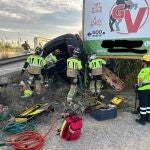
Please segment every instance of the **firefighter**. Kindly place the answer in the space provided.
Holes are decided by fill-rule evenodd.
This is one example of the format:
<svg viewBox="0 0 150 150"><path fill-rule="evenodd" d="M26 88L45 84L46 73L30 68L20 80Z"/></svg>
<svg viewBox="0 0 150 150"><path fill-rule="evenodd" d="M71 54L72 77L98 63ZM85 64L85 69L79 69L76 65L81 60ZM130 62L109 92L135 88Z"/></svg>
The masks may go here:
<svg viewBox="0 0 150 150"><path fill-rule="evenodd" d="M99 58L99 56L98 58L96 54L92 54L89 58L88 66L90 70L90 79L91 77L90 82L90 90L92 93L93 94L99 94L100 92L101 86L102 86L101 82L102 78L101 80L102 70L102 65L106 65L106 61L102 59Z"/></svg>
<svg viewBox="0 0 150 150"><path fill-rule="evenodd" d="M45 59L41 56L42 50L41 48L37 47L35 50L35 54L29 56L26 61L21 72L21 74L22 76L24 72L27 68L27 70L29 77L30 84L32 87L35 82L35 88L36 94L41 94L41 69L44 67L46 67L46 63ZM26 97L26 95L28 94L24 93L24 97Z"/></svg>
<svg viewBox="0 0 150 150"><path fill-rule="evenodd" d="M145 125L146 122L150 122L150 54L147 54L143 56L143 58L144 68L142 68L138 75L138 96L139 100L140 114L140 118L135 120L137 121L135 122L141 123L139 124Z"/></svg>
<svg viewBox="0 0 150 150"><path fill-rule="evenodd" d="M67 59L67 77L70 79L71 83L70 89L67 96L67 102L70 103L71 103L74 95L75 95L76 91L78 78L79 72L82 68L81 60L79 58L80 50L79 48L75 48L73 52L73 56Z"/></svg>
<svg viewBox="0 0 150 150"><path fill-rule="evenodd" d="M55 52L51 52L45 59L48 65L52 64L56 62L57 62L57 56L61 54L61 53L60 49L56 49L56 50L53 51Z"/></svg>
<svg viewBox="0 0 150 150"><path fill-rule="evenodd" d="M49 67L50 67L59 60L58 59L57 57L63 52L59 49L56 49L48 55L45 59L48 66ZM47 87L48 89L49 85L49 80L48 82L49 78L48 80L47 70L44 70L43 68L42 73L43 77L43 81L46 88Z"/></svg>

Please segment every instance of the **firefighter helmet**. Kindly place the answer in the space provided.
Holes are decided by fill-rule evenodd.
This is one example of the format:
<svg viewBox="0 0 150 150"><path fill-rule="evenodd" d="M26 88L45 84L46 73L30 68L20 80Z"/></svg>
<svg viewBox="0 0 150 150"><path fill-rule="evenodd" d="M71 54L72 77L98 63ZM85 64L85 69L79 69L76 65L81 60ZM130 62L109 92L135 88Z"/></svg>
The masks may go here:
<svg viewBox="0 0 150 150"><path fill-rule="evenodd" d="M38 55L40 55L42 53L42 49L40 47L36 47L35 49L35 53Z"/></svg>
<svg viewBox="0 0 150 150"><path fill-rule="evenodd" d="M89 60L92 60L98 57L97 56L95 53L93 54L89 57Z"/></svg>
<svg viewBox="0 0 150 150"><path fill-rule="evenodd" d="M75 48L73 52L75 54L80 54L80 49L79 48Z"/></svg>
<svg viewBox="0 0 150 150"><path fill-rule="evenodd" d="M150 62L150 54L147 54L143 56L143 60L147 62Z"/></svg>

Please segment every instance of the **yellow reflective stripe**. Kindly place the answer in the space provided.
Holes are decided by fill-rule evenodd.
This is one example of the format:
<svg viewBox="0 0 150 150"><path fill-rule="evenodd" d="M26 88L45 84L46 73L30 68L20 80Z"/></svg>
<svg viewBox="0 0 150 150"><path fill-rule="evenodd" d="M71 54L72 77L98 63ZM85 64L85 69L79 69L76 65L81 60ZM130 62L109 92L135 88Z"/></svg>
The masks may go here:
<svg viewBox="0 0 150 150"><path fill-rule="evenodd" d="M92 60L90 63L89 67L92 69L101 68L102 66L102 62L98 60Z"/></svg>
<svg viewBox="0 0 150 150"><path fill-rule="evenodd" d="M45 59L43 57L34 55L33 56L29 56L27 60L27 62L31 65L41 66L41 67L45 65L46 63Z"/></svg>
<svg viewBox="0 0 150 150"><path fill-rule="evenodd" d="M92 69L92 62L89 62L89 68Z"/></svg>
<svg viewBox="0 0 150 150"><path fill-rule="evenodd" d="M89 68L91 69L95 69L103 67L102 66L102 64L106 64L106 61L102 59L98 58L94 59L89 62Z"/></svg>
<svg viewBox="0 0 150 150"><path fill-rule="evenodd" d="M71 57L72 58L68 58L67 61L67 68L74 69L78 69L78 70L82 69L82 66L81 61L75 58Z"/></svg>
<svg viewBox="0 0 150 150"><path fill-rule="evenodd" d="M62 136L60 137L65 136L63 135L65 131L64 130L67 124L67 121L65 119L61 127L61 129L60 136Z"/></svg>
<svg viewBox="0 0 150 150"><path fill-rule="evenodd" d="M75 62L69 62L68 64L68 68L75 69L77 69L77 63Z"/></svg>

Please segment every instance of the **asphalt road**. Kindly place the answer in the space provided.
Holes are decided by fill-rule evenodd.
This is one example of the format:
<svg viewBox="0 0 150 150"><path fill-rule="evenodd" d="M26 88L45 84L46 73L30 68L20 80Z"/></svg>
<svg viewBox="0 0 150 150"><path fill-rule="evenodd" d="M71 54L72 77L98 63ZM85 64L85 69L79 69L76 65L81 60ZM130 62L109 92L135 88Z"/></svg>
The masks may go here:
<svg viewBox="0 0 150 150"><path fill-rule="evenodd" d="M4 75L8 73L12 73L16 71L21 71L21 69L24 63L24 61L20 61L22 62L11 63L13 64L7 64L0 67L0 76Z"/></svg>

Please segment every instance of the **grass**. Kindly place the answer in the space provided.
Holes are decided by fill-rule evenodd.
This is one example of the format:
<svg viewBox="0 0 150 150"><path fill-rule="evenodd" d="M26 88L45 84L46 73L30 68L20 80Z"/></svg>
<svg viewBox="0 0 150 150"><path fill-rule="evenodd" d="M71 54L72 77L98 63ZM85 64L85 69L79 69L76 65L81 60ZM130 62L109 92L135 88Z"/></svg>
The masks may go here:
<svg viewBox="0 0 150 150"><path fill-rule="evenodd" d="M142 61L140 60L131 60L119 59L115 59L113 63L114 63L114 70L115 74L119 76L126 84L127 87L132 87L136 84L134 83L137 83L137 76L142 67Z"/></svg>
<svg viewBox="0 0 150 150"><path fill-rule="evenodd" d="M19 52L23 52L23 48L14 46L7 42L2 41L4 42L0 41L0 58L2 59L10 57L9 56L14 54L15 53Z"/></svg>
<svg viewBox="0 0 150 150"><path fill-rule="evenodd" d="M51 115L58 114L62 113L64 109L65 108L63 104L66 100L67 94L69 90L69 84L56 75L54 78L53 83L52 81L49 89L46 89L43 85L42 89L42 93L39 97L35 95L29 98L23 99L21 98L21 94L22 94L18 85L22 79L23 80L26 81L27 77L27 73L26 75L25 73L23 77L20 76L20 72L16 72L12 74L10 74L11 82L9 85L0 89L0 103L13 109L13 114L15 117L27 109L25 108L29 108L36 104L41 103L58 103L58 105L55 105L55 113L49 113L48 116L44 114L41 115L35 119L36 122L40 124L44 122L45 124L49 123L49 119L51 118ZM81 96L79 94L74 97L74 101L77 105L77 111L80 115L84 115L84 111L86 107L87 106L92 105L95 103L95 99L87 93L82 92ZM119 95L125 98L125 100L123 100L123 105L122 105L120 110L123 111L129 111L133 110L134 103L133 98L134 91L128 89L128 91L132 93L130 95L128 92L124 94L121 92L114 92L114 95ZM113 91L111 87L108 92L112 93ZM13 84L16 83L16 85Z"/></svg>
<svg viewBox="0 0 150 150"><path fill-rule="evenodd" d="M66 103L67 94L69 90L69 85L66 81L62 80L59 76L56 75L50 85L50 86L49 90L42 86L42 93L39 97L35 95L31 97L26 99L22 99L21 96L22 93L20 92L18 84L19 84L21 80L26 81L28 75L24 74L24 78L20 76L20 72L16 72L16 73L11 74L10 78L11 78L12 83L9 83L9 85L5 87L2 87L0 91L1 95L0 96L0 102L5 105L10 107L13 108L14 112L15 117L16 116L25 110L26 107L29 107L28 108L38 103L50 103L55 102L59 104L54 108L56 108L56 112L62 112L65 108L63 104L65 101ZM79 96L75 97L75 102L78 104L79 101L84 101L84 104L87 99L93 103L89 97L88 98L83 96ZM79 109L83 109L84 108L81 104ZM18 83L15 85L14 87L14 83Z"/></svg>
<svg viewBox="0 0 150 150"><path fill-rule="evenodd" d="M11 44L7 42L3 41L4 42L0 41L0 52L19 52L24 50L20 47L14 46Z"/></svg>
<svg viewBox="0 0 150 150"><path fill-rule="evenodd" d="M12 79L12 83L9 83L9 85L5 87L2 87L0 91L0 102L5 105L10 107L13 108L15 117L16 116L22 112L28 107L28 108L38 103L50 103L55 102L59 103L59 106L62 110L63 104L62 106L62 102L66 100L66 97L68 90L69 87L67 83L62 80L59 80L55 78L55 81L53 81L50 88L48 89L42 86L42 93L40 96L36 96L36 95L26 99L22 99L21 96L22 93L21 93L18 85L22 79L23 80L25 81L27 77L26 73L24 76L25 77L20 77L20 72L15 72L17 73L12 74L10 78ZM15 87L13 84L13 83L17 83Z"/></svg>

